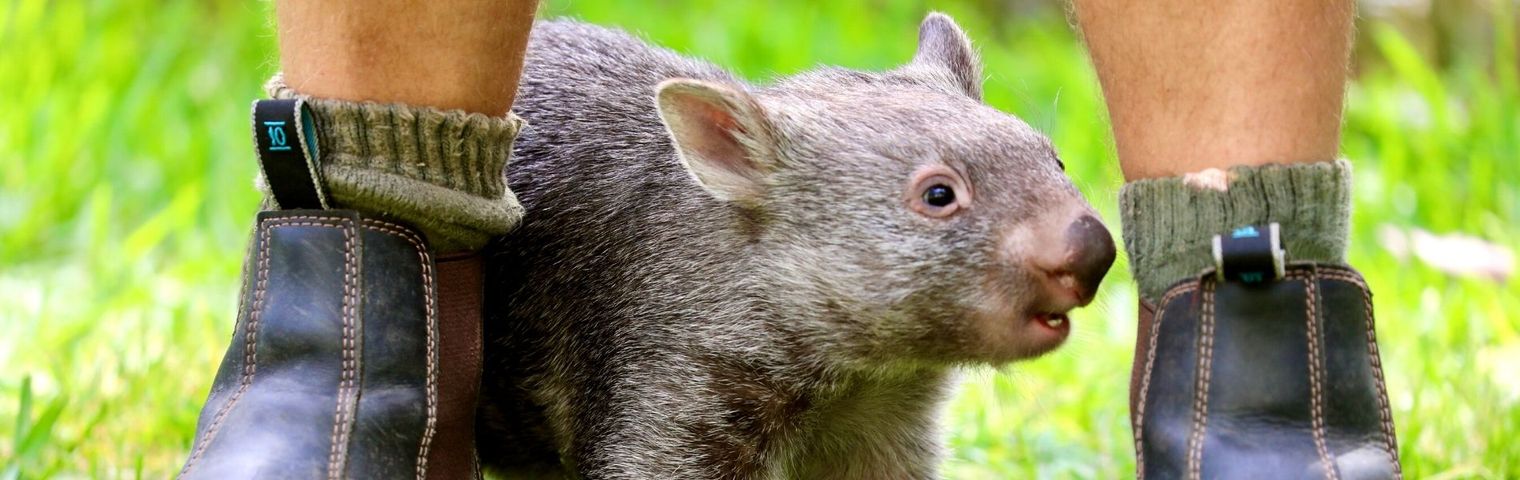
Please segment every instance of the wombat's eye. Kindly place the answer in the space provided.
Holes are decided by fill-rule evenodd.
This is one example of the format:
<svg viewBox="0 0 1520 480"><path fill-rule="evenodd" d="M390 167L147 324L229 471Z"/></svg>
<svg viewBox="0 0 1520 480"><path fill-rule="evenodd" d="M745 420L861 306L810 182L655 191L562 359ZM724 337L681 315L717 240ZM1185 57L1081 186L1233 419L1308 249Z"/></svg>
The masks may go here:
<svg viewBox="0 0 1520 480"><path fill-rule="evenodd" d="M934 218L946 218L971 205L972 189L959 172L945 165L936 164L923 166L916 171L910 180L905 199L910 209L923 216Z"/></svg>
<svg viewBox="0 0 1520 480"><path fill-rule="evenodd" d="M940 207L947 207L955 201L955 193L952 187L942 184L935 184L924 191L923 196L923 201L931 206Z"/></svg>

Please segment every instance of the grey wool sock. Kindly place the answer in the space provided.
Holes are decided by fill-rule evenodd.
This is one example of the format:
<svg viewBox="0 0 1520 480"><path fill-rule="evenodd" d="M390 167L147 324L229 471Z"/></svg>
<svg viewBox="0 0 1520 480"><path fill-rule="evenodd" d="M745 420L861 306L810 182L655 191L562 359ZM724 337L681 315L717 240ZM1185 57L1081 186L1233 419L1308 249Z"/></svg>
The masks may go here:
<svg viewBox="0 0 1520 480"><path fill-rule="evenodd" d="M1198 275L1213 266L1212 237L1240 226L1276 222L1282 226L1282 240L1289 261L1311 261L1344 265L1350 225L1351 165L1344 160L1315 163L1232 168L1228 171L1130 182L1121 189L1120 204L1124 242L1142 299L1155 303L1173 283Z"/></svg>
<svg viewBox="0 0 1520 480"><path fill-rule="evenodd" d="M327 193L337 208L348 208L371 214L391 216L421 230L438 253L482 248L491 237L505 234L519 223L523 210L505 183L504 171L516 136L524 122L513 114L502 117L405 105L347 101L308 97L286 86L279 74L264 86L273 99L304 99L317 122L318 160Z"/></svg>

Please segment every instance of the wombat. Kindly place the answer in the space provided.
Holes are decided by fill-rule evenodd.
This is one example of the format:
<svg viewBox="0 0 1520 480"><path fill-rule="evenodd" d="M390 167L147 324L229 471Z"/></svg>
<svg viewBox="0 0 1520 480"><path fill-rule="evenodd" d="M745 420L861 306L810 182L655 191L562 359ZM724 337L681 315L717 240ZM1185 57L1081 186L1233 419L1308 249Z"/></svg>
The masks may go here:
<svg viewBox="0 0 1520 480"><path fill-rule="evenodd" d="M477 437L486 469L510 476L608 478L934 478L943 451L936 420L960 365L999 364L1040 355L1058 346L1069 333L1065 312L1090 300L1115 256L1112 238L1066 175L1050 141L1020 120L982 104L980 62L965 33L947 16L932 13L920 24L918 52L908 64L882 73L824 67L756 87L717 67L646 43L626 33L572 21L540 21L533 30L515 111L530 123L517 140L507 179L527 211L521 227L488 248L485 367Z"/></svg>

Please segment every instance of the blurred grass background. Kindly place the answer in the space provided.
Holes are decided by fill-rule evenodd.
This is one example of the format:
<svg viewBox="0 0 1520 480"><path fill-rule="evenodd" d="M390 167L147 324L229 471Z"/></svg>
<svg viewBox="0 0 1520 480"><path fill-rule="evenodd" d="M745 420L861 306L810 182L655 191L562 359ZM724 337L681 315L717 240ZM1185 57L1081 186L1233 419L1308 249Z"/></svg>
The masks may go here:
<svg viewBox="0 0 1520 480"><path fill-rule="evenodd" d="M241 252L257 205L247 105L277 66L269 2L169 0L7 0L0 4L0 479L166 477L176 471L192 438L196 417L232 328ZM1515 262L1460 245L1420 243L1422 233L1466 235L1513 253L1520 245L1520 93L1514 0L1364 0L1342 150L1357 166L1352 259L1373 286L1384 359L1406 473L1412 478L1520 478L1520 286L1503 272ZM671 48L709 59L760 80L822 63L869 69L889 68L912 56L917 21L930 9L950 12L975 38L987 64L986 100L1051 134L1076 181L1115 226L1114 198L1121 183L1094 74L1058 2L1029 0L824 2L779 0L763 2L546 0L543 16L569 16L626 27ZM973 371L947 418L952 456L944 470L952 478L1116 478L1133 476L1132 443L1126 408L1135 301L1125 264L1116 267L1096 305L1076 313L1073 341L1052 356L997 371ZM1443 253L1493 269L1489 274L1447 273Z"/></svg>

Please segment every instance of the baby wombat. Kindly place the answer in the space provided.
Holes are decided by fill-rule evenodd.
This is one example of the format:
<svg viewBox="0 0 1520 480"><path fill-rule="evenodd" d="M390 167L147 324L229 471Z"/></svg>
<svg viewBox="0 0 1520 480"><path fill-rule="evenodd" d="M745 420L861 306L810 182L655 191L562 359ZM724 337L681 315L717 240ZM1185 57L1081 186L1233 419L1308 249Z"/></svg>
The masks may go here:
<svg viewBox="0 0 1520 480"><path fill-rule="evenodd" d="M934 478L942 451L937 420L958 365L999 364L1040 355L1058 346L1069 333L1065 312L1089 302L1116 254L1110 236L1067 177L1050 141L1023 122L980 102L980 63L966 36L949 17L933 13L921 24L918 51L908 64L883 73L821 68L764 86L749 85L722 69L648 44L622 32L570 21L541 22L534 28L515 110L531 124L518 139L508 181L527 211L523 225L489 249L486 363L478 434L482 462L490 469L513 476L579 476L591 478Z"/></svg>

